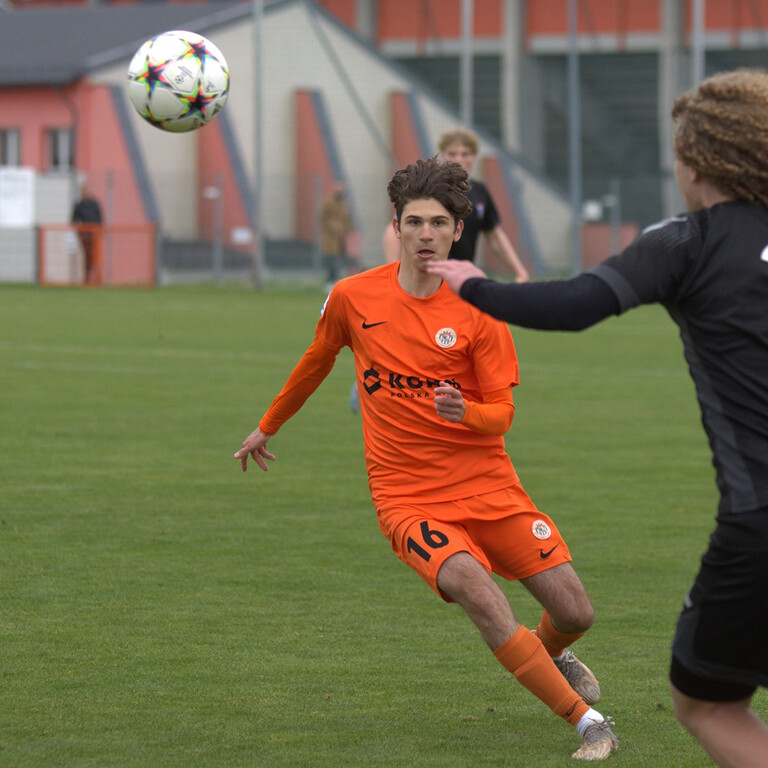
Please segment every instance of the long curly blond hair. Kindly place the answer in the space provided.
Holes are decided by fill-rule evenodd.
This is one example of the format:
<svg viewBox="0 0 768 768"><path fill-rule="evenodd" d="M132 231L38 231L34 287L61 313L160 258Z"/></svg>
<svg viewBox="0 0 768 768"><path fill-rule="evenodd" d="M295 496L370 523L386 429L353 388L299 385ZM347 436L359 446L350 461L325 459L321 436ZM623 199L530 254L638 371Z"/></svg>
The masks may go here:
<svg viewBox="0 0 768 768"><path fill-rule="evenodd" d="M757 204L768 209L768 72L751 69L742 69L734 71L719 73L702 81L699 86L678 96L673 105L672 117L676 124L673 148L678 159L698 172L725 194Z"/></svg>

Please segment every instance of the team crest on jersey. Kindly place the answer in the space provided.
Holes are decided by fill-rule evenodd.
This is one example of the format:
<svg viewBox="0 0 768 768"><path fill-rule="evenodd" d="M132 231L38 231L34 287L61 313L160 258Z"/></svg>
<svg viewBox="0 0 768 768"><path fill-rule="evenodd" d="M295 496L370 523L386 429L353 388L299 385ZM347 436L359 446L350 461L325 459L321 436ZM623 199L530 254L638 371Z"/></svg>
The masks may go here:
<svg viewBox="0 0 768 768"><path fill-rule="evenodd" d="M542 520L535 520L532 525L532 533L537 539L544 540L548 539L551 535L551 530L549 526Z"/></svg>
<svg viewBox="0 0 768 768"><path fill-rule="evenodd" d="M457 338L456 332L451 328L447 327L441 329L436 333L435 338L436 343L442 348L447 349L452 347L456 344Z"/></svg>

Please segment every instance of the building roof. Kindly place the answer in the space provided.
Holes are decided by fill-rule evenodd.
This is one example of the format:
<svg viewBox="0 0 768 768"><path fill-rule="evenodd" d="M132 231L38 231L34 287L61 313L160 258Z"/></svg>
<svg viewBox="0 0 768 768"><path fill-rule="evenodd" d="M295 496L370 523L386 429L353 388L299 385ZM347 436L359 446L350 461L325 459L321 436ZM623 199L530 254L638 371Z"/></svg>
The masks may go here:
<svg viewBox="0 0 768 768"><path fill-rule="evenodd" d="M211 0L203 3L141 3L133 5L99 5L33 8L17 10L0 9L0 86L65 85L74 82L92 69L121 60L127 60L144 41L164 31L175 29L185 29L203 34L217 27L252 15L252 3L232 0Z"/></svg>

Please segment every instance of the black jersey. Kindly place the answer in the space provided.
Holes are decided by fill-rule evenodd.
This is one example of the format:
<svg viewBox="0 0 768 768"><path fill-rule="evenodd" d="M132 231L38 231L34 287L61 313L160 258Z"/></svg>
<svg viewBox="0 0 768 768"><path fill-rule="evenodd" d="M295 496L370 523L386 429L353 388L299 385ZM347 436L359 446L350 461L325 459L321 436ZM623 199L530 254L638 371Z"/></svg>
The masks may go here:
<svg viewBox="0 0 768 768"><path fill-rule="evenodd" d="M102 219L101 209L99 204L94 198L84 198L77 202L74 207L71 219L73 223L101 223Z"/></svg>
<svg viewBox="0 0 768 768"><path fill-rule="evenodd" d="M483 183L470 179L470 188L468 196L472 204L472 212L463 220L464 228L460 239L452 245L449 255L449 259L454 259L474 261L477 241L480 232L493 230L499 225L500 219L496 208L489 192Z"/></svg>
<svg viewBox="0 0 768 768"><path fill-rule="evenodd" d="M652 225L619 255L610 258L589 272L607 284L615 293L622 312L641 304L661 302L679 327L690 372L695 383L703 421L711 446L721 499L720 512L736 512L768 507L768 211L745 202L728 202Z"/></svg>

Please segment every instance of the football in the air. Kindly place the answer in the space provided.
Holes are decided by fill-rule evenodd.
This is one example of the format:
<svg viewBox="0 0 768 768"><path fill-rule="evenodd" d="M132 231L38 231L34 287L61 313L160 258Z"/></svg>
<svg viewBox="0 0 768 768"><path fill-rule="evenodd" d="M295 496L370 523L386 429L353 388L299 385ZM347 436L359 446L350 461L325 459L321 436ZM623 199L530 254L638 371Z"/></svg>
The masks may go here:
<svg viewBox="0 0 768 768"><path fill-rule="evenodd" d="M166 131L187 133L208 124L223 108L228 97L230 80L228 66L220 50L206 38L193 32L174 30L160 34L142 44L131 60L128 70L128 97L138 114L152 125Z"/></svg>

